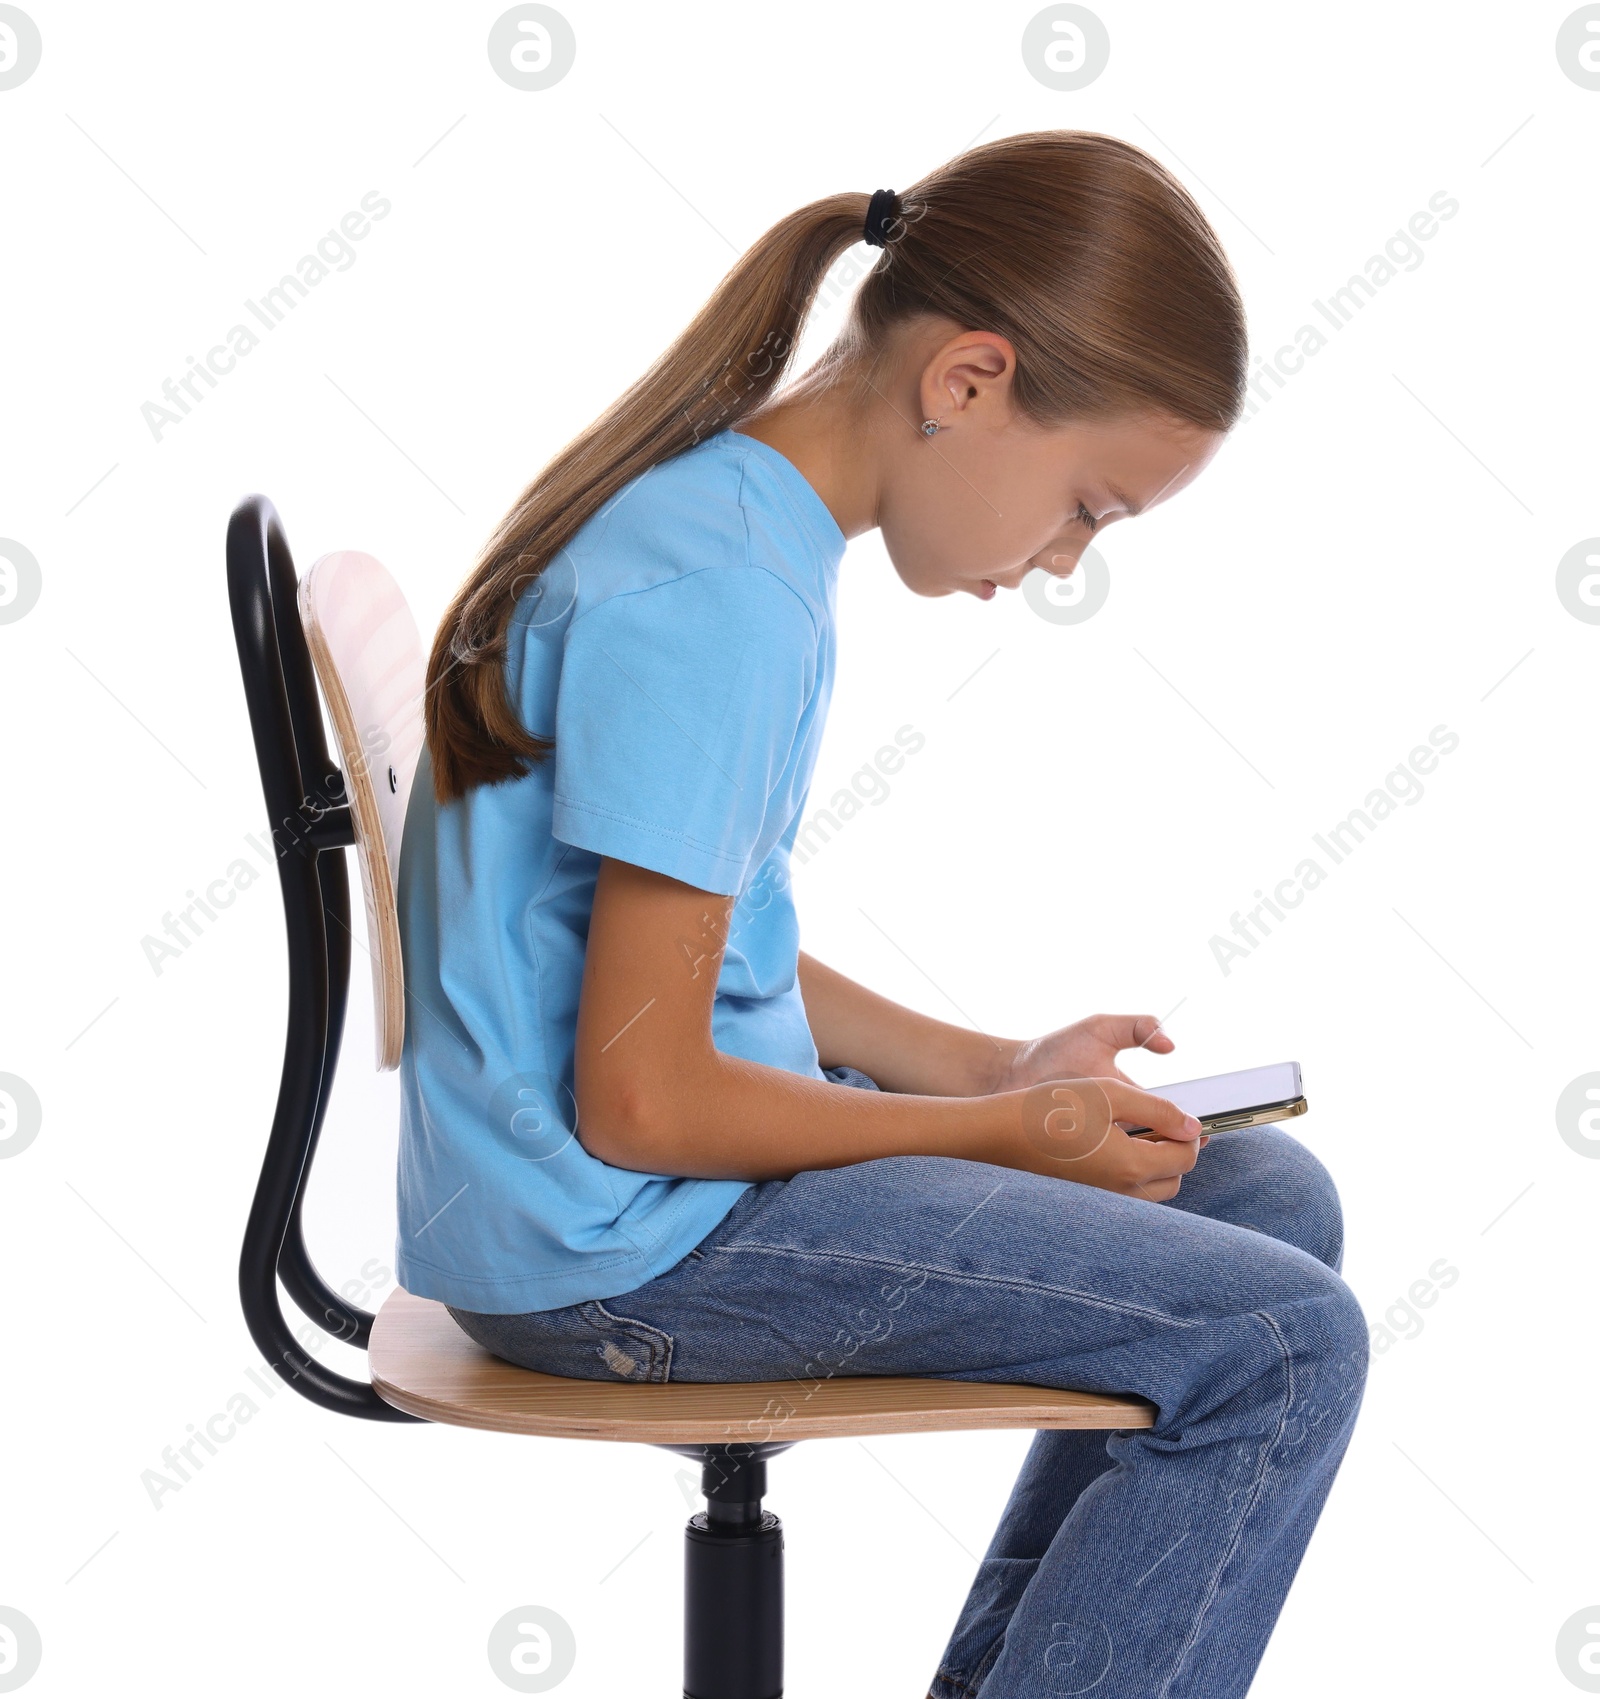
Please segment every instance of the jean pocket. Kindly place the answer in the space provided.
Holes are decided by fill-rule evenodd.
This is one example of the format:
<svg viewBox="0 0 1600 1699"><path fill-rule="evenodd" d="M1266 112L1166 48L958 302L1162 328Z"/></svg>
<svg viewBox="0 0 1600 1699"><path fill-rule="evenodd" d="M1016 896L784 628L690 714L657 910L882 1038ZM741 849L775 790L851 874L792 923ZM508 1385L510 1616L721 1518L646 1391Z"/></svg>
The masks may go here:
<svg viewBox="0 0 1600 1699"><path fill-rule="evenodd" d="M471 1339L495 1355L518 1366L554 1376L601 1381L614 1379L664 1383L670 1378L673 1336L649 1324L617 1313L596 1300L553 1310L506 1315L469 1312L451 1307L450 1313Z"/></svg>
<svg viewBox="0 0 1600 1699"><path fill-rule="evenodd" d="M599 1337L596 1350L605 1367L619 1379L663 1383L669 1381L673 1342L671 1335L642 1321L617 1314L597 1300L576 1306Z"/></svg>

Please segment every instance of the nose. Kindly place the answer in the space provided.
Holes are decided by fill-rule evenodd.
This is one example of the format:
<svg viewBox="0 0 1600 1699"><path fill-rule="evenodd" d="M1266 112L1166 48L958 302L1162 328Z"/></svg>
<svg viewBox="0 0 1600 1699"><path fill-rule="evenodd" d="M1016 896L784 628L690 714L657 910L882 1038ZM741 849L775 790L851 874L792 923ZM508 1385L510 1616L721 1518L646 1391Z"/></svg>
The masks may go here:
<svg viewBox="0 0 1600 1699"><path fill-rule="evenodd" d="M1041 551L1028 563L1030 569L1036 568L1061 578L1069 577L1078 566L1080 554L1058 546L1053 545Z"/></svg>

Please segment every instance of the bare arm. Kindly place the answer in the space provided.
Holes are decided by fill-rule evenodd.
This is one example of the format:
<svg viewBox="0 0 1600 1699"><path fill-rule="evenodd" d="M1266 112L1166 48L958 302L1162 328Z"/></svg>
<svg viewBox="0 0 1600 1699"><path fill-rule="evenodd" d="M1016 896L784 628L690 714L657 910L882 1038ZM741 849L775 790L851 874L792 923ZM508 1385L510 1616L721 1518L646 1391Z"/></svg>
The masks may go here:
<svg viewBox="0 0 1600 1699"><path fill-rule="evenodd" d="M1156 1017L1146 1014L1097 1014L1028 1041L1004 1040L923 1016L871 991L803 952L799 959L799 974L809 1022L824 1068L846 1063L861 1069L888 1091L958 1096L1005 1092L1064 1078L1113 1078L1136 1085L1116 1063L1120 1052L1134 1047L1165 1056L1175 1048Z"/></svg>
<svg viewBox="0 0 1600 1699"><path fill-rule="evenodd" d="M803 952L799 959L799 977L807 1015L823 1068L846 1064L859 1068L887 1091L944 1096L979 1096L999 1089L1008 1066L1020 1047L1019 1041L998 1039L917 1013L866 988Z"/></svg>
<svg viewBox="0 0 1600 1699"><path fill-rule="evenodd" d="M622 862L604 859L594 892L577 1034L576 1081L579 1137L590 1153L615 1166L675 1175L764 1179L895 1155L939 1155L991 1162L1157 1198L1171 1196L1195 1159L1199 1126L1168 1102L1117 1080L1060 1082L981 1097L864 1092L717 1052L711 1034L712 1005L733 902ZM1142 1122L1168 1137L1154 1140L1129 1139L1113 1121Z"/></svg>

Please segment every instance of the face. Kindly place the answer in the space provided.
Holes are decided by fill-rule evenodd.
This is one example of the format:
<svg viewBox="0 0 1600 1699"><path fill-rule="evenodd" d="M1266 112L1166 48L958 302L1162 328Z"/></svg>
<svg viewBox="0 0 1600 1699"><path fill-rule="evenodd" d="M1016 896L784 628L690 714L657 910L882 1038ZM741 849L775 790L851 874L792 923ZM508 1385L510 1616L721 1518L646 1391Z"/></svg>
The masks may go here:
<svg viewBox="0 0 1600 1699"><path fill-rule="evenodd" d="M904 424L885 439L877 522L891 560L904 583L918 594L941 597L961 590L988 601L1000 589L1015 589L1034 567L1064 577L1073 571L1087 545L1110 525L1169 499L1205 469L1223 437L1161 414L1101 424L1044 428L1019 415L1009 399L1016 359L1007 340L985 333L949 334L947 325L908 350L902 400L942 426L931 438Z"/></svg>

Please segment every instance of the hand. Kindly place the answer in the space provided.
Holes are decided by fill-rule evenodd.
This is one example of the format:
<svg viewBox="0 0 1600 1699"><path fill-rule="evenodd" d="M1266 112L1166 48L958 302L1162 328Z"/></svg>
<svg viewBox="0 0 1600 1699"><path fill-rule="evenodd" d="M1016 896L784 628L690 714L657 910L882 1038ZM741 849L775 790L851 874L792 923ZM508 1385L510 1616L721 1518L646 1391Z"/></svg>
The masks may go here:
<svg viewBox="0 0 1600 1699"><path fill-rule="evenodd" d="M1010 1150L996 1157L1007 1165L1157 1202L1173 1198L1207 1140L1198 1121L1171 1102L1131 1085L1117 1077L1056 1079L1016 1093L1020 1139ZM1129 1136L1118 1122L1151 1128L1153 1137Z"/></svg>
<svg viewBox="0 0 1600 1699"><path fill-rule="evenodd" d="M1064 1079L1113 1079L1131 1085L1135 1083L1115 1065L1118 1052L1128 1048L1143 1048L1158 1054L1169 1053L1176 1047L1154 1016L1096 1014L1044 1036L1018 1044L1001 1068L995 1091L1015 1090Z"/></svg>

